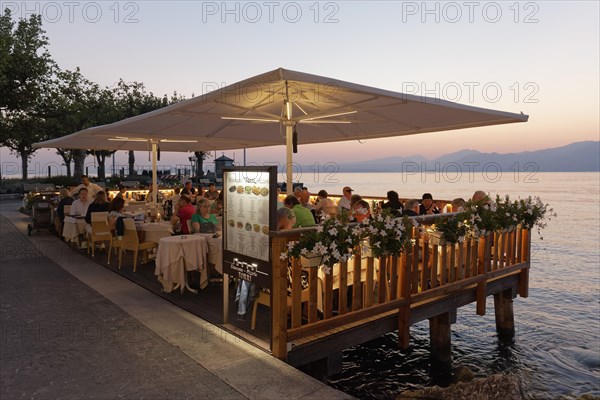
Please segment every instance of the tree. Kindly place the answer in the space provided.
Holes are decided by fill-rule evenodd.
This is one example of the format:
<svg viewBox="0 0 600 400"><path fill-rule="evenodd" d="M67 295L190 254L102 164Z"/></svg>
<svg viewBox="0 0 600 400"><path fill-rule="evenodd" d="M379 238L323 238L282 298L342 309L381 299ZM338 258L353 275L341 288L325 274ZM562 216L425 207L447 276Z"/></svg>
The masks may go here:
<svg viewBox="0 0 600 400"><path fill-rule="evenodd" d="M55 152L63 158L64 163L65 167L66 165L67 177L71 177L71 161L72 163L74 157L73 152L69 149L60 149L60 148Z"/></svg>
<svg viewBox="0 0 600 400"><path fill-rule="evenodd" d="M128 175L130 176L134 176L135 174L135 155L133 150L129 150L131 151L128 151Z"/></svg>
<svg viewBox="0 0 600 400"><path fill-rule="evenodd" d="M42 26L41 17L33 14L28 20L20 19L16 25L12 18L10 11L7 7L0 19L0 144L7 147L22 159L22 179L27 179L28 161L36 150L31 146L36 142L44 139L45 116L43 110L44 98L55 64L51 58L47 48L49 43Z"/></svg>
<svg viewBox="0 0 600 400"><path fill-rule="evenodd" d="M201 178L204 176L203 167L203 161L207 159L211 156L210 152L206 151L196 151L194 153L197 158L196 169L196 174L195 174L197 178Z"/></svg>
<svg viewBox="0 0 600 400"><path fill-rule="evenodd" d="M74 71L63 71L57 68L45 97L44 107L47 119L46 134L49 138L61 137L96 125L104 119L110 104L106 105L102 91L97 84L86 79L78 68ZM77 149L58 149L59 153L67 165L72 159L74 163L74 177L77 182L83 174L86 155L86 151ZM66 169L69 173L70 166Z"/></svg>
<svg viewBox="0 0 600 400"><path fill-rule="evenodd" d="M175 92L170 98L166 94L161 97L157 97L151 92L147 92L143 83L137 82L128 83L120 79L113 89L113 94L115 98L115 109L119 117L112 122L142 114L176 103L184 99ZM135 158L134 151L129 151L128 163L129 165L129 175L135 175Z"/></svg>

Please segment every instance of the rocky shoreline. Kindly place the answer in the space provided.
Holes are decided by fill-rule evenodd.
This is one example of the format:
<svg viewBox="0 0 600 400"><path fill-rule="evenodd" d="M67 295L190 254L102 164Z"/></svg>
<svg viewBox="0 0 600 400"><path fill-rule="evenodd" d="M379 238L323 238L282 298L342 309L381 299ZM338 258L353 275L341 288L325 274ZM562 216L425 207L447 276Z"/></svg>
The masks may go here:
<svg viewBox="0 0 600 400"><path fill-rule="evenodd" d="M400 394L396 400L423 399L433 399L456 400L470 399L475 400L523 400L524 398L519 380L515 375L507 374L497 374L484 378L478 378L467 382L463 381L458 382L445 388L436 386L416 391L407 391Z"/></svg>
<svg viewBox="0 0 600 400"><path fill-rule="evenodd" d="M419 390L402 392L395 400L431 399L450 400L524 400L520 379L515 374L496 374L483 378L475 378L472 372L468 368L463 366L456 369L453 375L455 383L447 387L442 387L436 386ZM577 400L600 400L600 397L585 394L577 398ZM565 400L570 397L558 396L558 400Z"/></svg>

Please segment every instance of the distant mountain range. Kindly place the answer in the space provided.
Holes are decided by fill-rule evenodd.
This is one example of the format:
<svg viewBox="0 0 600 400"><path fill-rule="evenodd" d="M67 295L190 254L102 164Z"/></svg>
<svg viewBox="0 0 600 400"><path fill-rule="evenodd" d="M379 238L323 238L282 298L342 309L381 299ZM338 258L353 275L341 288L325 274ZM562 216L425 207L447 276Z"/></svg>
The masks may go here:
<svg viewBox="0 0 600 400"><path fill-rule="evenodd" d="M579 172L600 171L600 141L585 141L570 144L562 147L539 150L505 154L491 153L484 153L473 150L463 150L430 160L418 155L403 157L389 157L339 165L339 172L394 172L447 171L451 173L460 168L461 171L487 171L492 172L496 170L505 171L518 171L541 172Z"/></svg>

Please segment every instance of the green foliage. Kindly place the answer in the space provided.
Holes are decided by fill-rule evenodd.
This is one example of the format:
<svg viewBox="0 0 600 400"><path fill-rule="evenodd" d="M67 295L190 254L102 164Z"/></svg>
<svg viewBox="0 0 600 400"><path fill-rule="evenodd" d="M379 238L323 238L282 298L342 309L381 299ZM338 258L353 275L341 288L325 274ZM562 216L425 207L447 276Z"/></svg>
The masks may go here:
<svg viewBox="0 0 600 400"><path fill-rule="evenodd" d="M443 233L445 240L450 243L455 243L459 242L463 240L467 233L467 226L465 222L466 213L460 213L459 216L447 218L446 219L440 218L436 218L435 223L435 230Z"/></svg>
<svg viewBox="0 0 600 400"><path fill-rule="evenodd" d="M110 123L158 109L182 100L178 94L158 96L146 91L143 84L138 82L127 83L121 79L115 86L102 88L97 84L86 79L78 67L73 71L61 70L53 61L47 48L49 42L43 30L40 15L33 15L27 20L22 19L15 23L12 18L10 10L6 9L0 19L0 106L2 110L0 117L0 144L9 148L23 159L23 179L27 178L27 161L36 150L31 146L36 142L64 136L91 127ZM70 162L75 161L75 178L82 175L86 154L84 150L58 149L58 153L63 159L70 174ZM113 151L98 151L93 153L100 168L100 175L104 174L105 160Z"/></svg>
<svg viewBox="0 0 600 400"><path fill-rule="evenodd" d="M406 216L404 219L396 219L390 209L383 209L381 213L361 222L362 236L367 238L369 246L374 257L379 257L386 254L395 255L399 255L410 242L411 240L412 225L410 221Z"/></svg>
<svg viewBox="0 0 600 400"><path fill-rule="evenodd" d="M21 158L25 167L29 158L36 150L31 146L36 142L42 139L41 133L44 129L45 118L44 113L44 101L48 86L55 64L51 58L47 48L49 42L42 28L41 16L33 14L28 20L22 19L15 24L10 11L7 7L0 19L0 144L7 147ZM27 167L23 168L23 178L27 178Z"/></svg>
<svg viewBox="0 0 600 400"><path fill-rule="evenodd" d="M550 221L557 214L548 205L543 203L539 197L523 199L511 201L508 195L502 199L498 195L495 202L468 202L466 211L459 213L452 217L444 219L438 217L432 229L442 233L446 241L452 243L461 242L465 236L479 237L491 232L508 230L520 225L527 229L538 228L538 234L547 225L546 221Z"/></svg>
<svg viewBox="0 0 600 400"><path fill-rule="evenodd" d="M381 214L373 216L354 226L349 226L343 217L325 217L324 222L315 229L302 234L298 242L288 242L288 251L282 254L281 258L307 256L320 256L326 272L335 264L348 261L353 255L354 249L366 240L374 257L379 257L387 254L396 255L400 254L411 241L412 224L408 218L396 219L390 210L384 210Z"/></svg>
<svg viewBox="0 0 600 400"><path fill-rule="evenodd" d="M359 244L363 236L360 228L351 228L337 217L326 217L322 223L315 229L302 234L299 241L288 243L288 252L282 254L282 258L306 256L311 255L322 257L322 264L328 273L335 263L348 261L352 257L354 248Z"/></svg>
<svg viewBox="0 0 600 400"><path fill-rule="evenodd" d="M75 181L76 180L72 177L62 175L60 176L54 176L49 178L43 179L43 183L51 183L55 185L57 187L64 187L75 186L79 184L79 182Z"/></svg>

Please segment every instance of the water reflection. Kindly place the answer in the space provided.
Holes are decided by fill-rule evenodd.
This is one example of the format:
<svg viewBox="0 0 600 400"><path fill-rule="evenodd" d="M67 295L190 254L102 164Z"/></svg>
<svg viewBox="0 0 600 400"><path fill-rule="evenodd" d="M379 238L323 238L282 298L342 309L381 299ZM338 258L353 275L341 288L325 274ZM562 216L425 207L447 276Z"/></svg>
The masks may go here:
<svg viewBox="0 0 600 400"><path fill-rule="evenodd" d="M476 315L474 305L459 309L456 324L452 324L452 358L454 366L464 365L470 368L477 377L484 377L494 373L513 373L519 376L526 398L575 398L585 393L600 396L600 303L599 298L600 276L598 272L600 228L598 173L539 173L537 185L518 185L507 179L492 186L485 182L435 185L435 198L453 198L458 193L472 193L474 189L486 186L491 193L511 194L511 198L537 193L558 212L559 217L551 222L543 233L544 241L539 240L536 232L533 237L534 253L530 275L529 298L518 297L514 302L515 336L512 342L501 341L495 331L493 300L489 297L487 305L488 314L483 317ZM344 372L331 378L331 385L360 399L392 399L401 391L417 389L432 385L434 380L430 372L428 323L424 322L411 327L411 348L405 352L397 351L397 335L390 333L370 343L344 351ZM381 188L381 182L402 182L402 196L409 196L431 191L431 185L404 183L401 174L378 174L379 179L373 179L373 174L338 174L341 181L364 193L385 193L389 188Z"/></svg>

